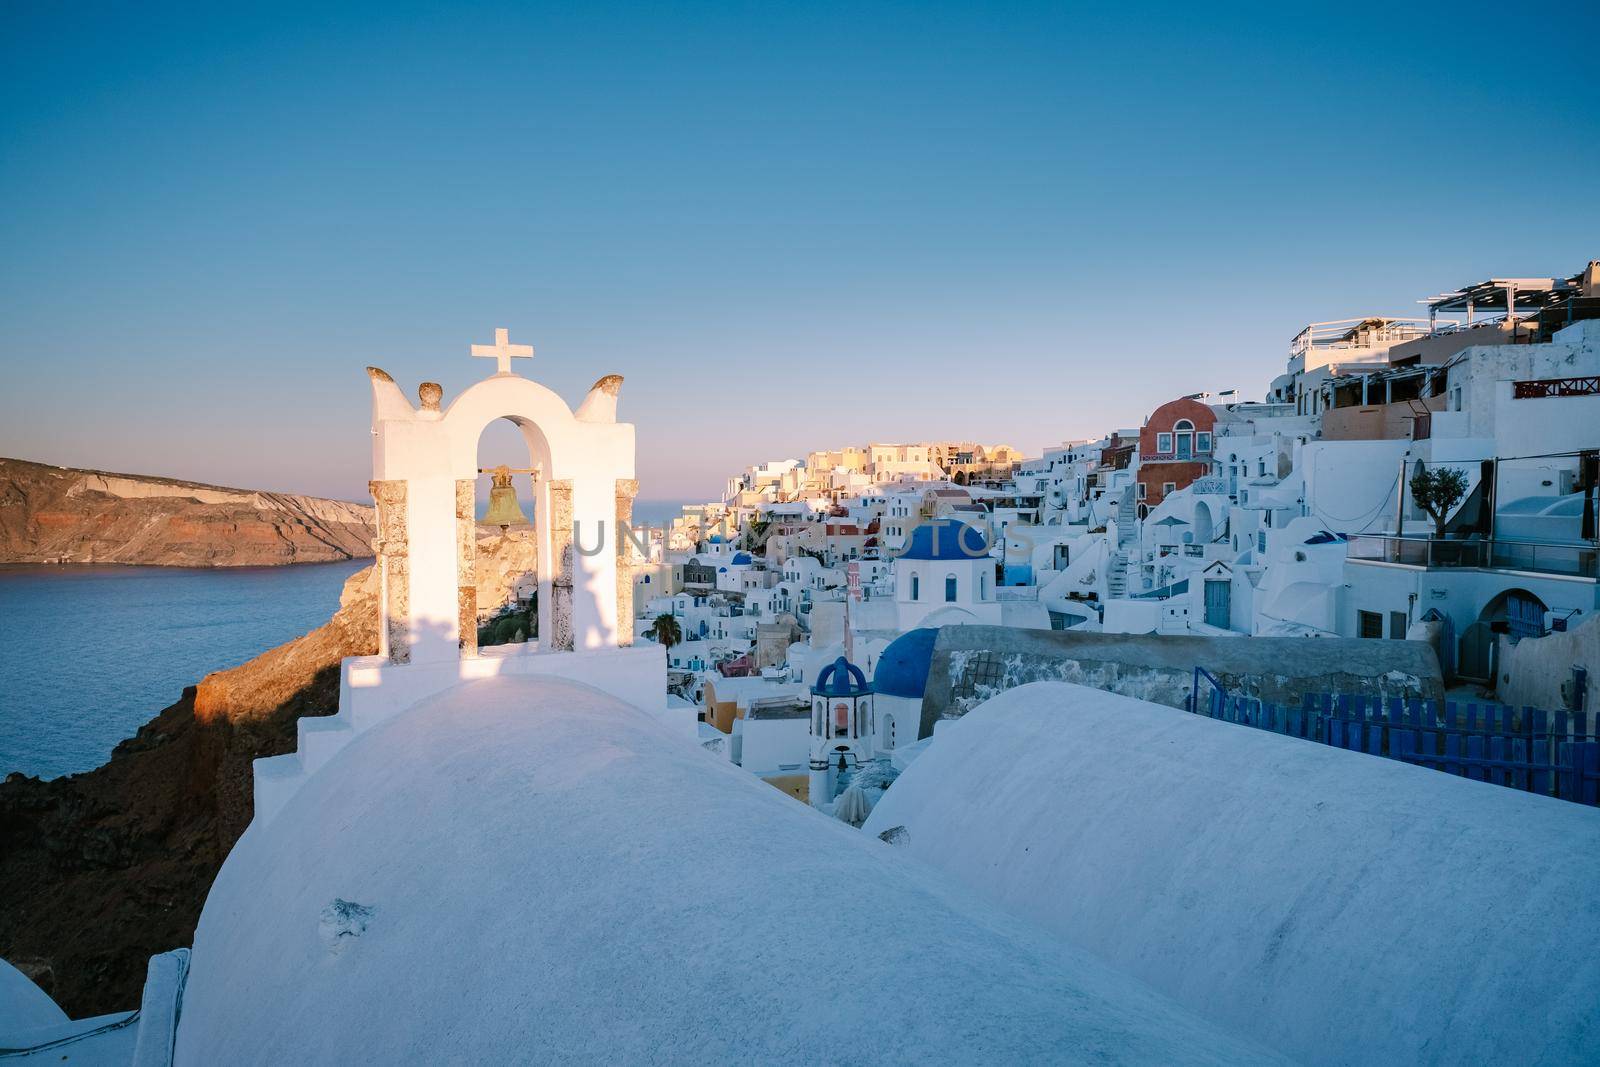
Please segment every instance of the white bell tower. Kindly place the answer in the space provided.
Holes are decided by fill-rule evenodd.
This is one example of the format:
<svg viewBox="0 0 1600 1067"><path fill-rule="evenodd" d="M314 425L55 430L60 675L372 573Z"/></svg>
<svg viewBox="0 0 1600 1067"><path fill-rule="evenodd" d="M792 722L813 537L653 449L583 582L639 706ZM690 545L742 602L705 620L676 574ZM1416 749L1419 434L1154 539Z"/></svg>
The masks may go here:
<svg viewBox="0 0 1600 1067"><path fill-rule="evenodd" d="M837 796L840 774L858 769L863 761L873 759L876 727L873 705L873 692L862 671L841 656L820 671L813 686L810 732L809 799L812 806L822 809L829 807Z"/></svg>

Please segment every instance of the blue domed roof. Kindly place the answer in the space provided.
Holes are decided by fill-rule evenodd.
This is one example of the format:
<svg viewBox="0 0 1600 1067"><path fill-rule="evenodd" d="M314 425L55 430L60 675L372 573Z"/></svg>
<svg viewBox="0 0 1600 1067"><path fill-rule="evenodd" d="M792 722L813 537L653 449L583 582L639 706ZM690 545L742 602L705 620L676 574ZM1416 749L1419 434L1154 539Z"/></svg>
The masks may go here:
<svg viewBox="0 0 1600 1067"><path fill-rule="evenodd" d="M972 526L953 520L943 519L928 522L913 529L908 543L900 558L916 560L967 560L981 558L988 553L988 542L983 532Z"/></svg>
<svg viewBox="0 0 1600 1067"><path fill-rule="evenodd" d="M848 662L845 657L839 656L833 663L821 669L812 688L812 694L827 696L858 696L872 691L860 668Z"/></svg>
<svg viewBox="0 0 1600 1067"><path fill-rule="evenodd" d="M930 669L937 629L929 626L909 631L891 642L880 655L873 680L874 692L886 695L920 699L924 694Z"/></svg>
<svg viewBox="0 0 1600 1067"><path fill-rule="evenodd" d="M740 551L734 554L730 562L735 565L748 565L753 563L752 557L749 553Z"/></svg>

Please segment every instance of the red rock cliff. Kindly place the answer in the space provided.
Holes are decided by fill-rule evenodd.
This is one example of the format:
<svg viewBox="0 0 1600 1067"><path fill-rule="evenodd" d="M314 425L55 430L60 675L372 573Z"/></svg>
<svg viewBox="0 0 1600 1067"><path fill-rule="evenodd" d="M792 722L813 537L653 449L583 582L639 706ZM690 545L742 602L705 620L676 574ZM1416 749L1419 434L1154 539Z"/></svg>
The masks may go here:
<svg viewBox="0 0 1600 1067"><path fill-rule="evenodd" d="M21 460L0 458L0 563L112 563L175 566L241 566L334 561L372 556L373 512L370 506L305 496L252 491L140 476L50 466Z"/></svg>

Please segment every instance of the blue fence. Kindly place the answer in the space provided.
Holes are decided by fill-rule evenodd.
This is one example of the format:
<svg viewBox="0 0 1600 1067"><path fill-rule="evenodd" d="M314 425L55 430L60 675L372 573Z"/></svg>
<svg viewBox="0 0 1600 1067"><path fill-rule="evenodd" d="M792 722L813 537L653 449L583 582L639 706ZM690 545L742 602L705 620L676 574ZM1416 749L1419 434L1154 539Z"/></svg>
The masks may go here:
<svg viewBox="0 0 1600 1067"><path fill-rule="evenodd" d="M1229 695L1209 674L1198 669L1188 709L1216 719L1418 765L1477 780L1591 805L1600 805L1600 715L1500 705L1382 698L1358 695L1307 694L1300 708L1265 703L1256 699ZM1201 675L1211 684L1203 690Z"/></svg>

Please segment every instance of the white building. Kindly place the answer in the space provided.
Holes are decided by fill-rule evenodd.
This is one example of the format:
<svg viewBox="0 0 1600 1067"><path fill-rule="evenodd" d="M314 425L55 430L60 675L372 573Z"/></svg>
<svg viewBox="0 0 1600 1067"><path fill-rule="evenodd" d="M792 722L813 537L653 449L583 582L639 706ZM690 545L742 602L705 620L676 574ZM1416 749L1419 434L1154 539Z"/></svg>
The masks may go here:
<svg viewBox="0 0 1600 1067"><path fill-rule="evenodd" d="M989 541L981 531L956 520L927 522L913 531L906 549L894 560L898 628L903 632L926 626L965 624L1007 625L1028 628L1049 628L1049 614L1038 604L1036 588L997 589L995 578L995 560L989 553Z"/></svg>

